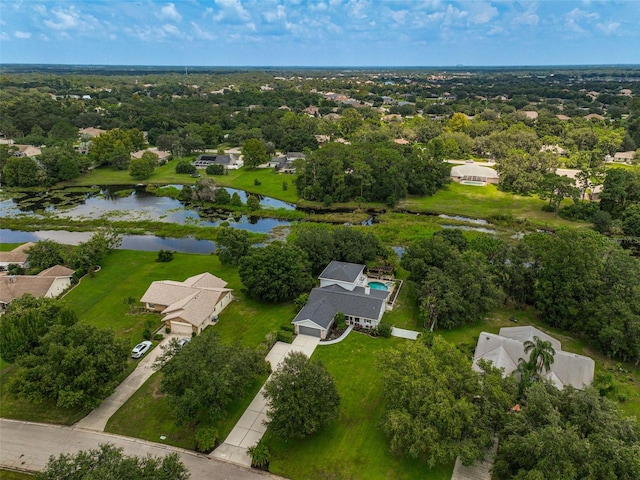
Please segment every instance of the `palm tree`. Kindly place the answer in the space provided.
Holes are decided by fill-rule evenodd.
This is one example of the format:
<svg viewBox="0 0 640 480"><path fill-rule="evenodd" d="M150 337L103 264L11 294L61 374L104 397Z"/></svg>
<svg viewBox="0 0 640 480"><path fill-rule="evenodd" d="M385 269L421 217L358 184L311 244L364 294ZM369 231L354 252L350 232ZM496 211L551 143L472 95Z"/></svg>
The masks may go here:
<svg viewBox="0 0 640 480"><path fill-rule="evenodd" d="M532 341L528 340L524 342L524 349L525 353L529 353L529 361L527 362L535 375L540 376L544 368L545 373L550 371L551 365L554 361L555 351L550 341L541 340L538 336L534 336Z"/></svg>

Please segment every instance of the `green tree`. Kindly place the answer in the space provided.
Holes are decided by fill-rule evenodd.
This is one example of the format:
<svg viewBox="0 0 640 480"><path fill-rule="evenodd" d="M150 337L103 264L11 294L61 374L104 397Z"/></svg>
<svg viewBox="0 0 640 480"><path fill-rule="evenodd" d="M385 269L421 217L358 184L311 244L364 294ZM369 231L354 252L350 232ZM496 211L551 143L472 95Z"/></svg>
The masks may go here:
<svg viewBox="0 0 640 480"><path fill-rule="evenodd" d="M145 457L125 456L122 448L109 444L101 444L98 449L82 450L75 454L62 454L56 458L51 456L44 470L36 475L37 480L109 480L113 479L144 480L186 480L190 478L190 473L180 460L178 454L173 453L163 457L157 457L149 455Z"/></svg>
<svg viewBox="0 0 640 480"><path fill-rule="evenodd" d="M640 478L640 430L635 419L623 417L613 402L599 395L595 389L589 388L582 391L569 388L560 391L551 386L536 382L528 389L520 411L506 416L506 422L500 433L500 444L493 468L493 474L499 478L576 480L589 478L630 480Z"/></svg>
<svg viewBox="0 0 640 480"><path fill-rule="evenodd" d="M482 362L480 375L472 369L470 360L463 353L436 335L430 348L421 342L406 343L397 348L385 350L380 356L378 364L383 376L386 407L381 423L383 431L389 437L391 450L399 455L426 460L429 466L452 461L459 455L465 465L484 457L484 449L493 442L493 437L503 424L508 410L513 404L517 389L514 378L502 378L501 371Z"/></svg>
<svg viewBox="0 0 640 480"><path fill-rule="evenodd" d="M506 191L522 195L527 195L533 193L538 190L539 186L542 181L545 174L553 171L558 165L558 160L556 156L548 152L540 152L531 154L520 150L512 150L502 159L497 162L496 167L500 175L499 185L500 189Z"/></svg>
<svg viewBox="0 0 640 480"><path fill-rule="evenodd" d="M249 168L254 168L269 161L269 157L267 153L265 145L263 141L258 139L253 138L245 141L242 146L241 151L245 166Z"/></svg>
<svg viewBox="0 0 640 480"><path fill-rule="evenodd" d="M41 297L36 298L30 294L25 294L10 303L0 323L0 350L2 359L8 362L14 362L19 358L31 352L39 345L42 338L53 324L58 323L71 324L76 322L76 316L72 311L64 308L54 299Z"/></svg>
<svg viewBox="0 0 640 480"><path fill-rule="evenodd" d="M318 225L300 225L295 234L290 236L291 242L306 253L311 263L312 274L317 275L333 260L341 260L336 254L335 246L332 231L324 226Z"/></svg>
<svg viewBox="0 0 640 480"><path fill-rule="evenodd" d="M563 200L568 197L572 198L576 202L578 201L580 190L575 185L575 181L570 177L558 175L554 173L548 173L543 175L543 177L538 187L539 197L544 200L549 199L549 208L557 212Z"/></svg>
<svg viewBox="0 0 640 480"><path fill-rule="evenodd" d="M315 433L336 417L340 406L340 398L338 394L334 379L321 363L317 361L311 361L303 352L291 352L283 361L279 369L274 372L264 388L264 394L269 406L267 414L269 430L275 434L284 438L303 438Z"/></svg>
<svg viewBox="0 0 640 480"><path fill-rule="evenodd" d="M17 361L21 368L15 378L11 388L18 396L34 401L45 399L52 399L57 406L68 408L78 407L87 408L95 408L112 392L126 366L129 350L123 341L116 339L113 330L100 330L90 325L76 323L71 325L63 324L54 324L41 339L38 346Z"/></svg>
<svg viewBox="0 0 640 480"><path fill-rule="evenodd" d="M222 265L238 265L240 259L248 254L251 246L250 234L244 230L230 228L225 228L219 229L216 238L216 253Z"/></svg>
<svg viewBox="0 0 640 480"><path fill-rule="evenodd" d="M9 186L20 187L31 187L46 184L46 174L38 165L36 161L28 157L11 157L8 158L2 171L2 182Z"/></svg>
<svg viewBox="0 0 640 480"><path fill-rule="evenodd" d="M248 254L240 259L238 272L248 295L259 300L275 303L294 299L300 294L310 289L313 283L310 271L310 266L306 254L298 247L275 241L263 247L257 248L251 248Z"/></svg>
<svg viewBox="0 0 640 480"><path fill-rule="evenodd" d="M256 351L239 345L227 345L222 343L216 335L209 332L192 339L188 348L177 349L173 348L166 349L156 362L154 368L162 368L162 391L167 394L179 422L189 422L208 419L213 420L221 418L232 404L242 397L254 383L258 376L266 372L267 364Z"/></svg>
<svg viewBox="0 0 640 480"><path fill-rule="evenodd" d="M260 202L258 198L254 195L249 195L246 202L248 207L251 211L256 211L260 209Z"/></svg>
<svg viewBox="0 0 640 480"><path fill-rule="evenodd" d="M64 265L64 255L65 251L63 245L51 240L40 240L28 249L29 261L29 267L37 272L39 272L55 265Z"/></svg>
<svg viewBox="0 0 640 480"><path fill-rule="evenodd" d="M130 176L136 180L144 180L148 178L153 174L154 170L154 164L149 161L143 157L141 158L132 158L129 165Z"/></svg>
<svg viewBox="0 0 640 480"><path fill-rule="evenodd" d="M127 168L130 158L130 153L136 150L135 146L129 131L118 129L112 129L94 138L91 142L90 157L97 166L108 165L118 169L123 170ZM134 133L133 137L137 137Z"/></svg>

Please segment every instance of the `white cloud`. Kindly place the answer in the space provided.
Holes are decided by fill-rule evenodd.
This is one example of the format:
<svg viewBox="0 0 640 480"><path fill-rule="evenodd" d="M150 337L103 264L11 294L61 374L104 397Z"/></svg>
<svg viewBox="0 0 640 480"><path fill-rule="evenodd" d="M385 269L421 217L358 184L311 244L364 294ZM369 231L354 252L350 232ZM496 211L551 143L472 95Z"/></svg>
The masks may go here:
<svg viewBox="0 0 640 480"><path fill-rule="evenodd" d="M10 36L5 32L4 31L0 32L0 40L4 41L8 41L10 40Z"/></svg>
<svg viewBox="0 0 640 480"><path fill-rule="evenodd" d="M161 8L160 12L157 15L158 18L162 20L169 20L179 22L182 20L182 16L178 12L174 4L170 3Z"/></svg>
<svg viewBox="0 0 640 480"><path fill-rule="evenodd" d="M82 13L73 6L66 9L61 8L53 9L50 13L50 18L43 21L46 26L52 29L62 31L71 29L86 30L94 30L99 22L91 15Z"/></svg>
<svg viewBox="0 0 640 480"><path fill-rule="evenodd" d="M485 24L489 22L493 19L498 15L498 10L493 6L487 3L483 2L472 2L466 5L469 10L470 19L473 23L478 24Z"/></svg>
<svg viewBox="0 0 640 480"><path fill-rule="evenodd" d="M165 24L162 26L162 30L169 35L178 37L182 38L183 36L182 32L174 25L172 24Z"/></svg>
<svg viewBox="0 0 640 480"><path fill-rule="evenodd" d="M396 11L390 11L389 16L397 23L402 24L404 23L409 12L406 10L400 10Z"/></svg>
<svg viewBox="0 0 640 480"><path fill-rule="evenodd" d="M605 22L596 24L598 28L605 33L605 34L610 35L617 33L618 29L619 28L621 24L618 22L610 21Z"/></svg>
<svg viewBox="0 0 640 480"><path fill-rule="evenodd" d="M349 0L347 6L350 10L350 15L354 18L362 19L367 17L367 11L366 11L369 6L368 2L365 0Z"/></svg>
<svg viewBox="0 0 640 480"><path fill-rule="evenodd" d="M243 6L240 0L215 0L216 5L220 8L219 13L214 16L215 21L219 21L225 19L235 19L248 20L250 16L247 10Z"/></svg>
<svg viewBox="0 0 640 480"><path fill-rule="evenodd" d="M277 20L286 19L286 8L282 5L277 5L275 11L268 11L263 14L266 21L271 23Z"/></svg>
<svg viewBox="0 0 640 480"><path fill-rule="evenodd" d="M534 26L539 23L539 17L536 12L537 8L537 4L530 4L527 9L527 10L515 16L512 21L512 25L517 26L523 25Z"/></svg>
<svg viewBox="0 0 640 480"><path fill-rule="evenodd" d="M578 33L582 33L586 31L582 24L589 23L595 20L599 17L597 13L589 12L576 8L564 15L565 23L565 27L570 31Z"/></svg>
<svg viewBox="0 0 640 480"><path fill-rule="evenodd" d="M32 10L41 15L46 15L47 11L46 7L43 5L33 5L31 8Z"/></svg>
<svg viewBox="0 0 640 480"><path fill-rule="evenodd" d="M196 39L205 40L212 40L216 38L215 35L210 32L205 31L196 23L195 22L191 22L191 24L193 28L193 32L195 36Z"/></svg>
<svg viewBox="0 0 640 480"><path fill-rule="evenodd" d="M14 34L15 37L19 39L27 39L31 38L32 34L29 32L15 31Z"/></svg>

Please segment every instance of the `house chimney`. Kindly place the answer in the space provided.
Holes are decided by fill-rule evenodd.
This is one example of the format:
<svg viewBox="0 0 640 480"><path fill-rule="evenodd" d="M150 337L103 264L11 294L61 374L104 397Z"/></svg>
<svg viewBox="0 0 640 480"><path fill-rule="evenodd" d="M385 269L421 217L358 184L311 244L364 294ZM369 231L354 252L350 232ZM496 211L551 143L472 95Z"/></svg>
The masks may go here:
<svg viewBox="0 0 640 480"><path fill-rule="evenodd" d="M366 295L370 295L370 292L371 288L367 285L365 288L365 293Z"/></svg>

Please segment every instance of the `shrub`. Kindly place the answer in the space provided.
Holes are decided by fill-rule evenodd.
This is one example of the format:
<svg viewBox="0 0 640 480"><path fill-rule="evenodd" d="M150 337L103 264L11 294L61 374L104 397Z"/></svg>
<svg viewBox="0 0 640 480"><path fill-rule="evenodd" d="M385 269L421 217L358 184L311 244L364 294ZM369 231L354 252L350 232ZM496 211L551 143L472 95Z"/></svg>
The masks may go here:
<svg viewBox="0 0 640 480"><path fill-rule="evenodd" d="M293 332L283 331L285 330L279 330L277 336L277 341L280 341L286 343L292 343L293 341L293 336L294 336Z"/></svg>
<svg viewBox="0 0 640 480"><path fill-rule="evenodd" d="M143 330L142 336L144 340L151 340L152 334L150 328L149 329L148 327Z"/></svg>
<svg viewBox="0 0 640 480"><path fill-rule="evenodd" d="M213 164L215 165L210 165L206 167L206 173L209 175L224 175L225 171L225 169L223 165L219 165Z"/></svg>
<svg viewBox="0 0 640 480"><path fill-rule="evenodd" d="M340 312L336 314L334 318L335 322L337 328L341 330L346 328L346 319L344 313Z"/></svg>
<svg viewBox="0 0 640 480"><path fill-rule="evenodd" d="M160 250L159 249L158 254L156 261L159 262L169 262L173 260L174 252L166 250Z"/></svg>
<svg viewBox="0 0 640 480"><path fill-rule="evenodd" d="M171 332L171 328L168 326L165 327L165 332L166 334L170 334Z"/></svg>
<svg viewBox="0 0 640 480"><path fill-rule="evenodd" d="M382 322L377 326L377 331L378 335L382 337L387 338L391 337L392 327L393 329L392 325Z"/></svg>
<svg viewBox="0 0 640 480"><path fill-rule="evenodd" d="M309 294L307 293L303 293L298 296L298 297L294 299L294 304L297 310L301 310L306 304L307 303L309 298Z"/></svg>
<svg viewBox="0 0 640 480"><path fill-rule="evenodd" d="M261 185L261 181L260 180L256 178L255 180L254 178L254 185L257 186Z"/></svg>
<svg viewBox="0 0 640 480"><path fill-rule="evenodd" d="M186 160L180 160L177 164L175 168L176 173L181 174L189 174L196 173L196 168L190 161Z"/></svg>
<svg viewBox="0 0 640 480"><path fill-rule="evenodd" d="M214 449L217 443L218 439L218 432L216 428L210 427L199 427L196 431L195 435L196 445L196 449L200 452L207 453Z"/></svg>
<svg viewBox="0 0 640 480"><path fill-rule="evenodd" d="M294 326L291 324L285 324L280 327L281 330L289 332L294 332Z"/></svg>
<svg viewBox="0 0 640 480"><path fill-rule="evenodd" d="M288 190L288 182L286 181L284 181L282 185L282 189L285 191Z"/></svg>
<svg viewBox="0 0 640 480"><path fill-rule="evenodd" d="M260 202L258 198L254 195L250 195L247 199L247 205L251 211L255 211L259 209L260 209Z"/></svg>
<svg viewBox="0 0 640 480"><path fill-rule="evenodd" d="M265 443L264 444L261 439L257 444L247 449L247 454L251 457L252 461L251 467L268 471L268 468L270 460L270 453L268 448Z"/></svg>
<svg viewBox="0 0 640 480"><path fill-rule="evenodd" d="M333 200L332 196L327 194L325 196L323 200L323 204L325 207L329 207L333 202Z"/></svg>
<svg viewBox="0 0 640 480"><path fill-rule="evenodd" d="M164 337L161 333L157 333L153 336L153 340L158 342L162 340Z"/></svg>

